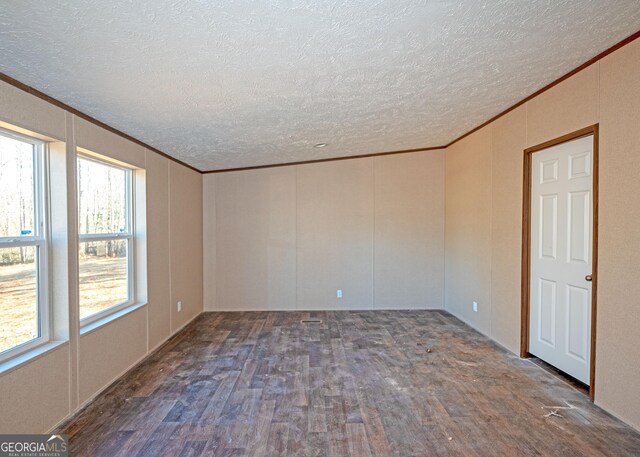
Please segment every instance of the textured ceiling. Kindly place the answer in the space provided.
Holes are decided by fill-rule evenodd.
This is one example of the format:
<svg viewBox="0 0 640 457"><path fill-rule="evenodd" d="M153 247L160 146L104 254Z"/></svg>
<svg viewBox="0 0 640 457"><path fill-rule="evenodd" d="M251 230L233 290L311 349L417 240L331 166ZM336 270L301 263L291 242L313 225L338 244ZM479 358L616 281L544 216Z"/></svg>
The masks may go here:
<svg viewBox="0 0 640 457"><path fill-rule="evenodd" d="M443 145L640 29L640 3L636 0L502 0L484 1L388 0L273 0L260 2L188 0L79 0L75 1L3 0L0 11L0 71L5 73L202 170L250 166ZM327 148L313 149L313 143L328 142Z"/></svg>

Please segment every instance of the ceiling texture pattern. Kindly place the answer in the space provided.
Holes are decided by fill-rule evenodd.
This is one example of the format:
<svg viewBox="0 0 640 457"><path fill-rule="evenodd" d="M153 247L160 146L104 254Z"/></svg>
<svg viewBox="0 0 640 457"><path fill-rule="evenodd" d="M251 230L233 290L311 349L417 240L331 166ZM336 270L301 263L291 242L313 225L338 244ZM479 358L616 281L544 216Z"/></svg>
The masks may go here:
<svg viewBox="0 0 640 457"><path fill-rule="evenodd" d="M275 0L267 1L109 0L66 0L47 2L36 0L4 0L0 9L0 71L204 171L310 160L444 145L640 29L640 3L636 0L497 0L489 1L385 0ZM318 142L330 143L323 149L312 148Z"/></svg>

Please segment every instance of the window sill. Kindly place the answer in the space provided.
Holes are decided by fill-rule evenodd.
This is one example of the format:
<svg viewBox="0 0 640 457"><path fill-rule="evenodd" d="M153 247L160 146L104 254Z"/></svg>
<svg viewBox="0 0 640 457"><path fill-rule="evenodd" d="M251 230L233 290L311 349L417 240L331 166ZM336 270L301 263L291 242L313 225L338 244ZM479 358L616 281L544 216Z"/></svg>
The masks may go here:
<svg viewBox="0 0 640 457"><path fill-rule="evenodd" d="M132 313L146 306L148 303L136 303L121 309L93 322L83 325L81 323L80 334L82 336L88 334L102 327L115 321L124 316Z"/></svg>
<svg viewBox="0 0 640 457"><path fill-rule="evenodd" d="M69 343L66 341L50 341L0 363L0 376L6 375L12 371L19 368L28 363L32 362L58 348Z"/></svg>

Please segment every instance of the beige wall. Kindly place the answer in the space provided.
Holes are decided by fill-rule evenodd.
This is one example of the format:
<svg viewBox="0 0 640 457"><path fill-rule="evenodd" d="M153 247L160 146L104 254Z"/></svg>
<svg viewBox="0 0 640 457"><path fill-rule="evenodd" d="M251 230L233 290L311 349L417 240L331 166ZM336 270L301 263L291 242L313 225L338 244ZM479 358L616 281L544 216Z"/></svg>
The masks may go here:
<svg viewBox="0 0 640 457"><path fill-rule="evenodd" d="M373 284L374 260L374 159L338 161L298 166L297 205L297 302L300 309L374 309ZM336 298L337 289L343 289L343 299Z"/></svg>
<svg viewBox="0 0 640 457"><path fill-rule="evenodd" d="M61 291L54 296L65 299L64 310L54 317L56 324L68 319L68 326L61 324L62 330L55 334L65 338L64 343L26 362L10 368L0 366L0 397L3 403L0 418L0 433L43 433L50 430L115 380L186 323L202 311L202 178L200 174L96 126L7 84L0 82L0 125L56 140L56 155L65 157L67 176L74 178L76 145L130 164L145 169L147 224L138 224L146 234L148 258L141 270L146 271L147 291L136 295L147 298L145 305L106 324L80 335L77 323L77 281L72 280L67 293ZM54 265L67 268L72 279L77 271L75 253L71 252L68 258L53 258ZM70 220L75 221L75 195L67 203ZM58 241L62 244L66 235L75 243L76 232L71 221L69 232ZM184 307L182 313L176 313L174 300L183 300ZM54 223L64 225L64 217ZM68 179L67 184L73 187L73 179Z"/></svg>
<svg viewBox="0 0 640 457"><path fill-rule="evenodd" d="M492 181L491 164L491 131L487 127L451 146L446 155L446 222L445 303L448 310L486 334L491 334L491 273L490 269L491 247L491 185ZM473 300L478 303L478 312L474 313L472 309Z"/></svg>
<svg viewBox="0 0 640 457"><path fill-rule="evenodd" d="M203 253L202 232L203 228L202 209L202 175L171 161L169 165L170 189L170 255L168 259L171 269L170 292L171 298L171 331L176 332L203 311ZM176 305L179 300L182 304L182 311L178 312Z"/></svg>
<svg viewBox="0 0 640 457"><path fill-rule="evenodd" d="M445 308L515 352L519 352L520 322L520 269L523 149L600 122L600 198L598 296L595 403L640 429L640 326L640 286L635 276L640 260L640 200L634 197L640 189L640 128L640 40L636 40L452 146L446 152L446 282ZM480 300L478 314L471 311L471 303L476 297Z"/></svg>
<svg viewBox="0 0 640 457"><path fill-rule="evenodd" d="M212 289L211 280L218 284L218 298L212 293L207 303L224 303L224 310L284 310L295 309L296 289L296 261L295 257L296 235L296 171L294 166L206 176L204 181L215 184L211 189L217 198L209 198L205 218L214 215L216 225L210 225L205 228L209 242L206 255L213 262L208 268L215 268L215 274L210 269L204 289Z"/></svg>
<svg viewBox="0 0 640 457"><path fill-rule="evenodd" d="M522 106L495 121L491 127L492 137L491 150L492 154L491 163L492 180L491 195L491 262L489 267L491 274L491 299L489 303L491 316L491 335L495 340L515 353L519 353L520 335L520 326L514 326L512 322L520 322L521 278L521 255L522 232L521 225L522 203L523 153L514 153L514 151L524 151L526 143L526 107Z"/></svg>
<svg viewBox="0 0 640 457"><path fill-rule="evenodd" d="M640 39L601 60L600 65L599 105L600 109L600 201L597 344L596 359L596 401L602 406L640 429L640 323L640 282L637 274L640 270L640 201L638 197L640 190L640 77Z"/></svg>
<svg viewBox="0 0 640 457"><path fill-rule="evenodd" d="M44 433L69 414L69 366L70 362L69 353L69 345L65 344L49 352L45 355L34 359L17 369L4 373L0 377L0 396L3 405L0 417L0 433Z"/></svg>
<svg viewBox="0 0 640 457"><path fill-rule="evenodd" d="M208 310L286 309L337 309L438 308L442 306L444 270L444 151L430 151L422 153L350 160L206 175L204 181L205 305ZM343 289L343 299L336 299L336 289Z"/></svg>
<svg viewBox="0 0 640 457"><path fill-rule="evenodd" d="M375 287L374 292L376 307L387 309L416 307L423 303L429 308L442 306L444 287L444 185L444 158L442 154L408 154L375 158L374 195L375 206L374 221L374 243Z"/></svg>
<svg viewBox="0 0 640 457"><path fill-rule="evenodd" d="M84 404L103 388L115 380L146 355L147 351L146 331L147 315L147 308L143 307L116 320L106 324L98 329L81 335L79 345L79 400L80 404Z"/></svg>
<svg viewBox="0 0 640 457"><path fill-rule="evenodd" d="M150 350L156 347L168 338L172 332L170 316L171 316L171 276L169 224L169 168L170 161L159 155L148 151L146 159L147 181L147 242L149 247L159 247L155 249L147 249L148 313L148 344Z"/></svg>

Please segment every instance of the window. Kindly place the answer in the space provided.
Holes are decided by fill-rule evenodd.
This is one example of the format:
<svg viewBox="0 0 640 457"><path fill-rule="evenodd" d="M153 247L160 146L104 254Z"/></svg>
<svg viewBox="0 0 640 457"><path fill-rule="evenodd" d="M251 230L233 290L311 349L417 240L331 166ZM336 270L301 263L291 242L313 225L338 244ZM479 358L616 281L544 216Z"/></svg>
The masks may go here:
<svg viewBox="0 0 640 457"><path fill-rule="evenodd" d="M44 191L44 142L0 129L0 312L2 317L0 323L0 360L7 359L49 340L49 332L47 281L47 230Z"/></svg>
<svg viewBox="0 0 640 457"><path fill-rule="evenodd" d="M78 155L77 167L79 246L79 292L80 318L83 324L92 322L133 303L134 292L133 287L133 211L132 207L133 171L89 156Z"/></svg>

